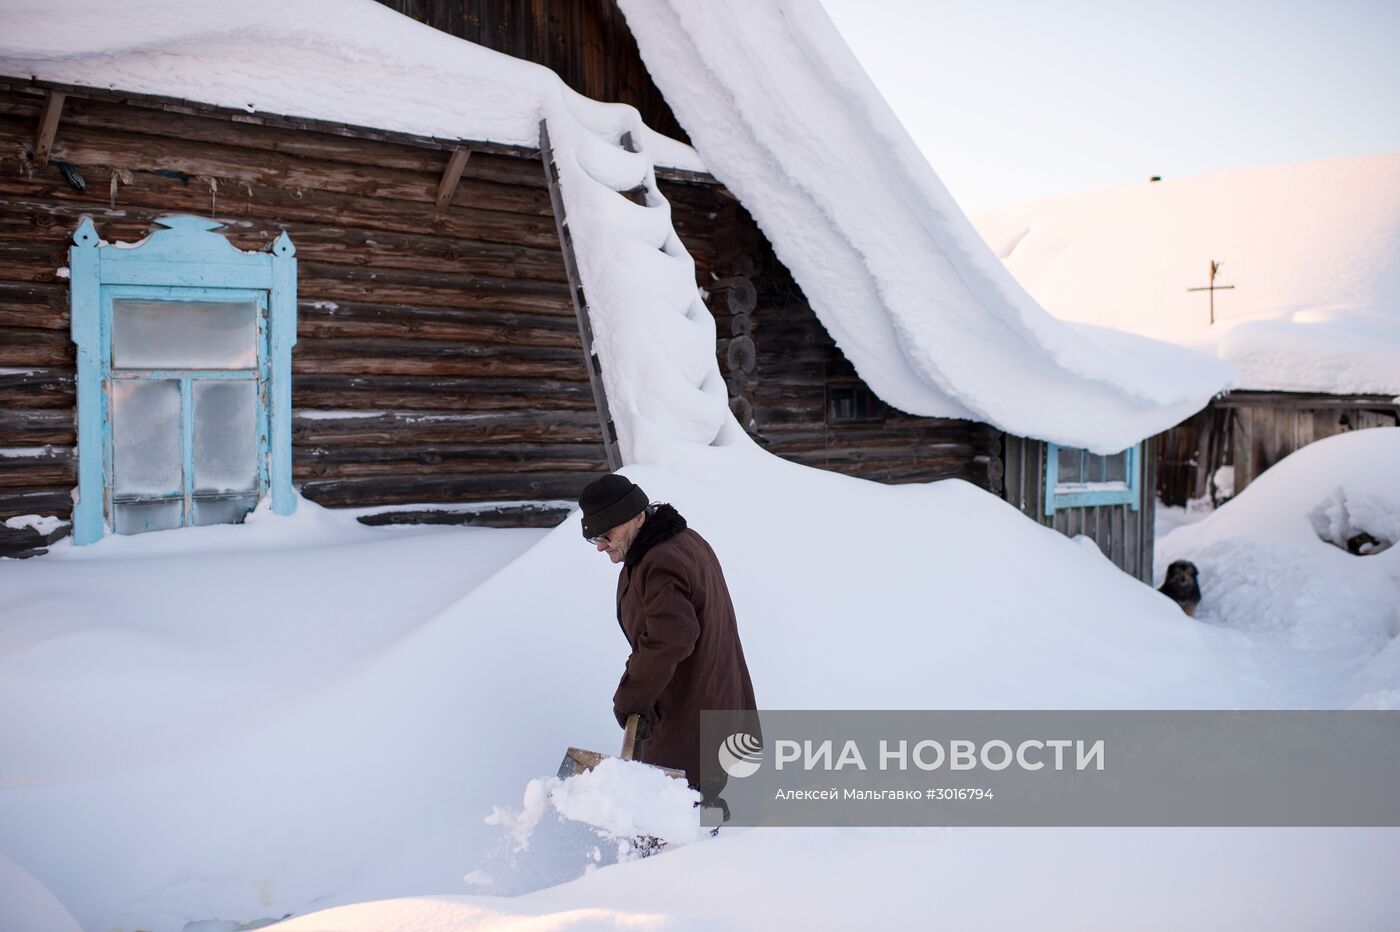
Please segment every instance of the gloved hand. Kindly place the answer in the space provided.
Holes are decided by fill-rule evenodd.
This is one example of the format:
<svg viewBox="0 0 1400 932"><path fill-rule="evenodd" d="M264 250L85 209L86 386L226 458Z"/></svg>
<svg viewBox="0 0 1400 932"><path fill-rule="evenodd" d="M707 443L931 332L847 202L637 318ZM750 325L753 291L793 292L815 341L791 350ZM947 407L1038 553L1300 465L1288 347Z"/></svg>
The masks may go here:
<svg viewBox="0 0 1400 932"><path fill-rule="evenodd" d="M652 734L652 726L649 718L645 715L639 715L638 725L636 735L637 742L649 740Z"/></svg>

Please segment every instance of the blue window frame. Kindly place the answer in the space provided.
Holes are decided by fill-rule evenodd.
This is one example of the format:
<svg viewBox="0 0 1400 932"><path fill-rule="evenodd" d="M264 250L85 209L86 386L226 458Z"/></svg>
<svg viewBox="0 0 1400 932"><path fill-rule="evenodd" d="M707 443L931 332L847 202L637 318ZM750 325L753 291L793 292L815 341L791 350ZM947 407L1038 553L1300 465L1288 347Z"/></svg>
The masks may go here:
<svg viewBox="0 0 1400 932"><path fill-rule="evenodd" d="M70 252L73 338L78 347L78 492L73 521L75 543L87 545L110 531L127 533L200 524L236 523L267 494L279 515L296 509L291 484L290 427L290 353L295 342L296 276L294 248L284 232L267 252L242 252L217 233L220 223L189 215L157 219L158 230L140 244L114 246L102 242L89 218L80 222Z"/></svg>
<svg viewBox="0 0 1400 932"><path fill-rule="evenodd" d="M1133 512L1140 508L1140 465L1141 443L1116 454L1105 456L1092 453L1087 450L1047 443L1045 478L1044 515L1052 517L1057 509L1128 504Z"/></svg>

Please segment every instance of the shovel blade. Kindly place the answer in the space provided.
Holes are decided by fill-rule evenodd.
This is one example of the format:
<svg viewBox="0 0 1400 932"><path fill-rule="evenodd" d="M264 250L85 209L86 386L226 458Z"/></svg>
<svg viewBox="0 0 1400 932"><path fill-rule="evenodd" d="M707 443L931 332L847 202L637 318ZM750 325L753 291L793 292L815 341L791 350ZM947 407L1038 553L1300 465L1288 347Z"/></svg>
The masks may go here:
<svg viewBox="0 0 1400 932"><path fill-rule="evenodd" d="M572 747L568 748L559 768L557 775L561 780L584 773L593 769L600 762L613 756L594 751ZM646 764L661 771L671 778L685 780L686 776L683 771Z"/></svg>

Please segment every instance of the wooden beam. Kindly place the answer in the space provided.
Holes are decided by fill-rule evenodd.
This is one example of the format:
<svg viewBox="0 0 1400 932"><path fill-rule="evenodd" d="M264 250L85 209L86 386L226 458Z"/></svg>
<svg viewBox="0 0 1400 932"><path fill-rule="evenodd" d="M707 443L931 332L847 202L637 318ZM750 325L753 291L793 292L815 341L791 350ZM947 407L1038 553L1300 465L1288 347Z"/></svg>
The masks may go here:
<svg viewBox="0 0 1400 932"><path fill-rule="evenodd" d="M66 95L62 92L50 90L47 94L35 139L34 164L40 168L46 167L50 157Z"/></svg>
<svg viewBox="0 0 1400 932"><path fill-rule="evenodd" d="M440 210L445 208L450 204L471 153L471 148L458 148L452 150L445 170L437 191L435 202L436 208Z"/></svg>
<svg viewBox="0 0 1400 932"><path fill-rule="evenodd" d="M578 322L583 352L602 432L603 443L609 469L615 471L623 465L615 424L612 420L598 357L594 354L591 323L566 217L546 121L542 119L540 123L540 154L548 184L566 271L570 285L572 302Z"/></svg>

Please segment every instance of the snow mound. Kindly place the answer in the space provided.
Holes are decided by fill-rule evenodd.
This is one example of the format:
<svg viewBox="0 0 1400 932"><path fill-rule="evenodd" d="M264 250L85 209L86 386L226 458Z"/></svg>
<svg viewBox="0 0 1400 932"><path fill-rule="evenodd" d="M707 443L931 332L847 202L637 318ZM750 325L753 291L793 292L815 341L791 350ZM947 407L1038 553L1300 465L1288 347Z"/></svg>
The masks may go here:
<svg viewBox="0 0 1400 932"><path fill-rule="evenodd" d="M697 841L701 834L698 804L701 797L682 780L669 777L660 769L636 762L607 757L590 771L564 779L556 777L533 780L526 787L521 810L497 809L486 819L487 824L499 825L510 831L518 850L528 849L533 830L550 808L564 818L592 826L603 836L631 845L640 837L651 836L675 846Z"/></svg>
<svg viewBox="0 0 1400 932"><path fill-rule="evenodd" d="M1368 555L1386 550L1400 539L1400 500L1365 493L1349 496L1346 489L1339 487L1321 504L1307 514L1319 538L1357 555Z"/></svg>
<svg viewBox="0 0 1400 932"><path fill-rule="evenodd" d="M823 324L860 374L885 401L911 414L982 419L1014 434L1115 453L1186 418L1231 381L1231 368L1198 354L1109 329L1068 326L1047 314L1015 281L973 229L815 0L762 3L722 0L701 4L677 0L620 0L648 68L709 168L749 209L805 293Z"/></svg>
<svg viewBox="0 0 1400 932"><path fill-rule="evenodd" d="M1372 548L1367 556L1348 553L1348 543L1364 532L1381 542L1400 538L1400 428L1372 428L1337 435L1303 447L1275 465L1205 520L1177 528L1159 541L1156 562L1160 570L1176 559L1190 559L1199 567L1202 594L1196 617L1303 653L1322 674L1314 701L1326 705L1387 706L1400 682L1400 548ZM1261 670L1260 677L1279 675L1280 670Z"/></svg>
<svg viewBox="0 0 1400 932"><path fill-rule="evenodd" d="M292 518L256 517L251 526L170 531L57 550L42 560L0 564L0 705L17 713L0 719L8 783L0 791L0 848L50 888L85 928L135 927L174 932L198 918L254 919L430 890L516 894L571 880L586 870L597 835L572 821L540 823L525 857L501 850L502 830L483 821L495 809L520 805L522 787L553 773L567 746L610 748L620 739L609 701L628 654L613 612L617 570L580 539L575 517L548 533L452 528L416 531L346 525L339 543L329 515L303 505ZM1250 677L1255 652L1227 630L1184 617L1175 605L1081 546L964 481L890 487L801 467L741 446L710 447L683 467L632 467L627 472L654 500L671 501L714 546L726 570L760 704L772 708L1224 708L1299 704L1313 698L1290 679ZM1354 558L1318 540L1303 518L1308 539L1343 560L1380 563L1393 554ZM681 857L708 841L641 862ZM295 540L278 547L278 527Z"/></svg>
<svg viewBox="0 0 1400 932"><path fill-rule="evenodd" d="M1063 320L1118 328L1214 354L1238 367L1240 389L1390 395L1400 392L1400 154L1381 154L1223 173L1101 190L979 212L973 222L1031 296ZM1215 284L1234 288L1215 293L1215 324L1210 323L1207 294L1186 289L1207 286L1212 260L1222 263Z"/></svg>
<svg viewBox="0 0 1400 932"><path fill-rule="evenodd" d="M982 829L722 829L718 839L657 857L594 871L579 881L519 897L446 896L367 903L312 914L275 926L276 932L454 932L479 929L528 930L595 928L710 930L1101 929L1172 932L1183 927L1273 929L1388 929L1400 904L1391 866L1400 855L1400 832L1391 830L1201 829Z"/></svg>

